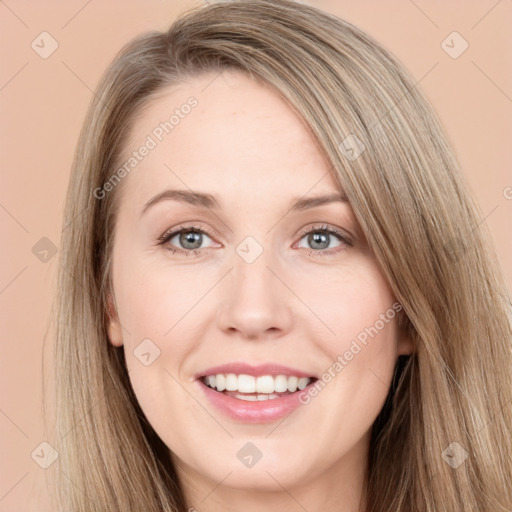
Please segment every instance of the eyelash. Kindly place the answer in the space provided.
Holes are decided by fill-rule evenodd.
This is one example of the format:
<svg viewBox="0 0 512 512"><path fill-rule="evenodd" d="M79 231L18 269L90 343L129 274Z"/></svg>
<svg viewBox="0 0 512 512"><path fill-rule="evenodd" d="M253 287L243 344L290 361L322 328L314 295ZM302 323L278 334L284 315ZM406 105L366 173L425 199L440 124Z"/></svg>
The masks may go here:
<svg viewBox="0 0 512 512"><path fill-rule="evenodd" d="M345 233L338 229L331 226L323 225L319 227L315 226L307 231L300 232L300 240L306 236L313 233L322 233L335 236L339 241L348 246L352 246L354 244L351 240ZM158 238L158 245L164 245L171 240L174 236L183 232L192 232L204 234L213 239L214 237L205 229L192 225L181 225L166 232L162 236ZM173 255L175 253L195 256L205 249L183 249L172 247L167 248ZM311 249L309 255L314 254L321 256L329 256L344 250L346 249L338 247L333 249L315 250Z"/></svg>

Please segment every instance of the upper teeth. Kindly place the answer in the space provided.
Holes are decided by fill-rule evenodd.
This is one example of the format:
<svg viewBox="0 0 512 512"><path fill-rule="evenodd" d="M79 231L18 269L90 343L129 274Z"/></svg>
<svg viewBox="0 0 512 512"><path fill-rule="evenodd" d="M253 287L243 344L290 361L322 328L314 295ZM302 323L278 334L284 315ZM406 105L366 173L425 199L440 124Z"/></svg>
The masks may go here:
<svg viewBox="0 0 512 512"><path fill-rule="evenodd" d="M250 375L242 374L238 375L229 373L231 374L218 374L205 377L205 381L211 388L215 388L218 391L237 391L243 393L263 393L268 394L276 392L294 392L298 389L301 390L305 388L311 380L310 378L301 378L294 376L277 375L277 376L267 375L256 377Z"/></svg>

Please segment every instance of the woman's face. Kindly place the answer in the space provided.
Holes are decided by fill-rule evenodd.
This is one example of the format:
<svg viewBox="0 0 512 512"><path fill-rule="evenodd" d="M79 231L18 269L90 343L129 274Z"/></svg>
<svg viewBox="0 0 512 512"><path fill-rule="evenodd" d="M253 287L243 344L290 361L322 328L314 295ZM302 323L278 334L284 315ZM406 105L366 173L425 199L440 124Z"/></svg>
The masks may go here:
<svg viewBox="0 0 512 512"><path fill-rule="evenodd" d="M351 209L307 128L275 92L236 71L198 76L154 99L135 121L125 148L126 173L119 173L119 206L113 250L113 320L109 328L110 341L124 347L129 374L136 396L150 423L171 451L180 471L204 482L210 491L222 480L224 486L268 490L290 489L323 479L334 482L360 475L367 455L369 431L386 398L398 354L409 352L409 343L398 335L396 311L400 308L365 241ZM312 200L329 196L342 197L331 201Z"/></svg>

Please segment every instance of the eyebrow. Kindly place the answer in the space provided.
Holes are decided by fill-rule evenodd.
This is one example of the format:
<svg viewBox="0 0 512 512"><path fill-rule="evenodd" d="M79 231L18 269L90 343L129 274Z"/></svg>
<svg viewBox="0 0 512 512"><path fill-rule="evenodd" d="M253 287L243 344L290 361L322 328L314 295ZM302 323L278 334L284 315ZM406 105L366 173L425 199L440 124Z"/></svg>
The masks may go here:
<svg viewBox="0 0 512 512"><path fill-rule="evenodd" d="M149 200L143 208L142 213L143 214L154 205L163 201L176 201L215 210L219 210L221 207L218 201L213 195L196 191L186 190L168 189L158 194ZM319 206L336 202L348 203L348 198L343 194L334 194L311 197L301 197L295 199L290 208L291 211L300 211Z"/></svg>

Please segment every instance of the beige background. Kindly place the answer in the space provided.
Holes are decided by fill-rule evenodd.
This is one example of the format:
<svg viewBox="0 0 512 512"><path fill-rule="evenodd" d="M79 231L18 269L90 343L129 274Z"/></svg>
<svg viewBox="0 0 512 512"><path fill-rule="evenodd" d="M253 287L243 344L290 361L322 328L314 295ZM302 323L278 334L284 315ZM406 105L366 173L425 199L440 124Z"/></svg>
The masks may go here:
<svg viewBox="0 0 512 512"><path fill-rule="evenodd" d="M0 348L0 441L1 447L0 512L50 511L45 483L45 476L51 476L58 463L44 470L31 457L31 453L45 440L51 441L51 435L44 435L41 417L42 357L52 346L44 340L50 309L52 283L58 262L51 252L51 244L59 245L64 195L78 132L94 87L113 55L128 39L142 31L165 28L178 14L202 1L110 1L88 0L32 2L20 0L0 1L0 49L3 63L0 70L1 152L0 224L2 231L2 260L0 270L0 306L2 341ZM446 129L483 212L482 226L487 225L493 235L509 288L512 289L512 246L510 234L512 207L511 137L512 133L512 42L509 35L512 18L512 0L449 1L415 0L378 1L350 0L344 1L310 0L310 4L330 11L366 30L404 62L434 105ZM455 30L469 43L469 48L455 60L442 49L441 42ZM38 37L45 30L58 42L58 49L45 60L31 48L32 40L40 52L51 47L48 36ZM48 453L45 447L36 450L34 459L42 462ZM461 43L454 38L452 51L458 51Z"/></svg>

